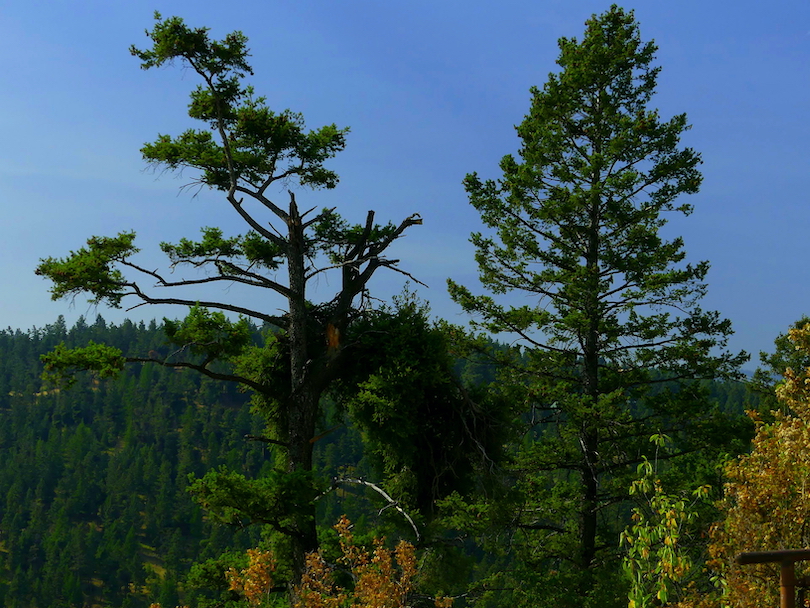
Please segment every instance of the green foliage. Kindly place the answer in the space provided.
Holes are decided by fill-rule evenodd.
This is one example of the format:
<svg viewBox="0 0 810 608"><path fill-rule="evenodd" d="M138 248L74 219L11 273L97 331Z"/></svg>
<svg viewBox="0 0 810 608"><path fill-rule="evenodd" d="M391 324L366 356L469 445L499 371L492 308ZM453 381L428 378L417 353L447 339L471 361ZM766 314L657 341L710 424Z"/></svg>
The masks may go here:
<svg viewBox="0 0 810 608"><path fill-rule="evenodd" d="M193 561L210 559L229 547L243 550L260 542L260 532L222 526L206 518L186 490L188 473L200 475L207 469L227 465L251 477L258 476L266 460L259 445L244 441L244 435L261 433L262 421L248 414L245 397L232 387L193 374L157 367L111 365L111 378L72 375L72 390L41 384L40 354L83 369L102 369L111 362L120 362L120 351L166 357L165 335L157 325L108 325L100 318L88 325L82 318L72 329L62 321L31 332L0 331L0 588L5 589L3 604L24 606L125 605L142 608L159 599L185 593L181 582ZM94 360L93 351L111 353Z"/></svg>
<svg viewBox="0 0 810 608"><path fill-rule="evenodd" d="M216 75L233 71L239 77L252 72L246 61L248 54L246 43L247 39L239 32L232 33L222 42L211 42L207 35L207 28L199 28L192 30L184 25L182 19L175 17L163 20L161 14L156 11L154 17L157 22L152 32L147 31L147 35L155 42L151 50L141 51L132 46L130 51L142 61L142 69L162 66L166 61L170 62L179 57L191 57L203 67Z"/></svg>
<svg viewBox="0 0 810 608"><path fill-rule="evenodd" d="M218 359L229 359L242 353L247 346L252 343L253 333L250 323L246 318L240 317L236 323L232 322L221 312L212 312L199 306L191 307L188 315L180 322L164 319L164 329L168 342L189 350L194 355L201 355L205 358L203 365Z"/></svg>
<svg viewBox="0 0 810 608"><path fill-rule="evenodd" d="M766 421L772 421L772 411L777 410L784 410L785 402L777 399L775 391L776 386L782 379L788 369L795 371L803 370L810 367L810 355L806 352L797 348L787 333L778 335L774 342L775 348L773 353L760 352L759 356L762 367L757 369L750 383L750 389L760 396L761 402L757 409ZM804 316L790 326L790 330L802 329L810 322L810 317Z"/></svg>
<svg viewBox="0 0 810 608"><path fill-rule="evenodd" d="M292 534L304 525L299 520L309 517L308 505L320 493L313 483L312 473L308 471L289 472L278 470L271 470L258 479L248 479L242 474L223 468L218 471L208 471L201 479L190 478L189 490L203 507L214 514L223 522L233 525L243 525L253 523L267 524L275 530L287 534Z"/></svg>
<svg viewBox="0 0 810 608"><path fill-rule="evenodd" d="M301 496L322 490L324 481L302 482L300 489L284 481L282 448L245 439L245 435L275 437L265 428L266 410L254 417L237 387L155 364L130 364L109 380L76 374L71 391L55 390L40 381L39 355L62 343L68 353L89 342L166 361L174 350L158 325L108 324L100 319L66 328L63 320L32 332L0 331L0 538L0 585L7 604L57 605L81 594L85 603L146 607L151 602L178 592L182 606L210 608L238 600L223 575L229 568L244 569L245 548L266 545L282 560L274 580L281 582L290 578L289 538L266 527L220 524L222 516L246 524L252 515L289 526L288 510L300 507ZM527 603L541 585L550 590L562 579L528 569L515 570L518 562L502 540L515 511L480 473L496 476L509 471L485 468L477 452L470 450L473 474L456 478L444 474L439 496L453 488L424 532L427 548L420 548L419 593L465 593L469 580L478 580L470 598ZM390 492L399 469L384 470L380 462L385 443L368 434L365 448L361 432L330 403L320 421L314 456L315 480L328 480L345 475L380 481ZM403 532L404 518L368 508L374 496L346 486L318 498L318 522L328 561L335 539L323 532L344 513L349 514L363 543L384 531L391 539ZM402 341L403 354L417 361L443 361L443 356L419 354L418 340L450 341L455 355L463 354L454 339L431 337L432 324L416 332L412 312L386 322L389 332L365 335L370 348L374 334L382 338L378 348L396 350L395 342ZM452 409L427 421L428 404L417 405L416 422L406 421L414 442L440 442L441 435L429 439L427 434L451 426L451 441L467 441L458 421L470 420ZM189 472L199 478L224 466L229 468L204 482L213 511L206 517L187 491ZM705 459L662 472L663 487L687 487L699 476L691 470L712 465ZM265 331L267 351L261 350L259 330L254 329L255 344L238 356L252 360L259 373L273 374L277 364L261 364L260 354L273 350L273 331ZM741 411L743 397L726 384L712 383L710 392L731 411ZM469 540L495 530L502 536L493 535L485 553ZM520 580L521 590L508 597L499 589ZM229 487L245 499L238 505L226 498ZM473 378L464 362L455 362L456 373ZM429 481L435 471L424 465L416 470ZM275 502L276 491L290 496L290 503ZM406 451L399 464L408 466L413 455ZM439 366L425 376L445 377ZM407 507L412 495L395 495ZM143 585L131 596L129 582ZM451 445L443 447L451 457L457 457ZM455 472L469 470L462 460ZM279 484L261 482L266 477Z"/></svg>
<svg viewBox="0 0 810 608"><path fill-rule="evenodd" d="M115 308L120 308L121 299L128 293L127 287L131 287L115 264L124 262L139 250L133 246L135 236L135 232L120 232L117 237L93 237L87 240L87 247L71 252L69 256L59 259L51 257L41 260L36 270L37 274L48 278L54 283L49 290L53 301L64 297L74 297L83 292L88 292L93 296L88 302L95 304L103 302Z"/></svg>
<svg viewBox="0 0 810 608"><path fill-rule="evenodd" d="M82 371L90 371L99 379L115 378L124 367L125 360L120 349L103 344L97 344L90 339L86 347L68 348L62 342L48 353L41 355L40 359L44 365L43 379L52 383L68 388L76 382L76 373Z"/></svg>
<svg viewBox="0 0 810 608"><path fill-rule="evenodd" d="M193 565L190 570L186 580L193 599L192 603L199 608L243 608L244 604L240 595L231 589L225 574L231 569L242 570L248 565L248 558L246 552L228 551L221 555Z"/></svg>
<svg viewBox="0 0 810 608"><path fill-rule="evenodd" d="M290 577L289 566L279 562L276 557L279 545L263 540L259 547L247 549L246 553L227 552L218 558L197 564L190 571L187 581L191 589L192 603L199 608L229 607L234 608L282 608L290 605L285 586L276 584L279 576L283 581Z"/></svg>
<svg viewBox="0 0 810 608"><path fill-rule="evenodd" d="M261 414L270 424L269 432L275 430L275 435L285 436L286 426L282 404L290 391L288 350L283 336L276 329L265 329L262 333L263 341L260 345L253 344L246 346L240 356L233 358L234 370L239 376L249 378L273 389L265 392L254 392L251 396L251 402L255 411Z"/></svg>
<svg viewBox="0 0 810 608"><path fill-rule="evenodd" d="M333 209L324 209L313 227L313 248L326 253L330 261L334 264L341 264L350 260L354 257L351 253L364 245L378 246L396 236L397 227L390 222L384 226L370 223L365 226L361 225L351 225L340 217Z"/></svg>
<svg viewBox="0 0 810 608"><path fill-rule="evenodd" d="M197 184L224 192L224 199L251 229L247 234L227 237L216 227L203 228L199 239L160 244L173 270L190 267L207 271L203 277L176 279L131 261L133 233L121 233L116 239L93 238L85 248L62 260L43 259L37 272L53 280L53 298L89 292L95 301L118 306L125 296L144 304L166 304L190 307L183 321L164 320L165 334L174 349L141 353L102 351L98 346L85 351L57 351L48 365L63 376L74 370L89 369L108 375L125 363L152 363L179 371L190 370L253 392L254 411L262 414L268 428L250 438L273 447L265 494L278 493L279 500L300 512L283 524L265 512L289 537L295 577L303 573L305 553L317 549L314 496L313 453L322 411L322 397L341 375L351 344L340 339L365 308L369 282L377 268L395 268L399 261L385 258L385 251L408 227L422 222L416 214L397 224L375 225L373 212L368 212L365 224L351 225L330 208L309 217L317 207L301 212L295 199L294 185L333 189L339 176L323 164L344 148L347 130L330 125L307 131L302 115L290 110L272 111L245 81L251 73L246 36L236 31L219 40L210 39L207 28L190 28L178 17L164 18L156 12L154 27L147 32L151 47L129 49L146 70L177 62L199 77L200 83L190 94L189 117L205 125L174 136L162 134L140 149L145 160L169 170L191 169ZM261 291L263 297L251 300L265 302L268 294L283 301L269 306L273 313L224 301L199 301L175 296L172 289L218 282L242 284ZM338 291L320 303L312 302L307 292L308 281L330 271L342 275ZM211 477L196 488L212 507L222 504ZM282 207L267 194L272 183L288 187L289 205ZM221 472L221 481L226 490L240 495L239 474L232 478ZM141 275L162 291L158 296L123 274ZM267 331L260 336L247 319L263 323ZM255 503L247 501L244 508L254 509ZM283 265L287 277L278 276Z"/></svg>
<svg viewBox="0 0 810 608"><path fill-rule="evenodd" d="M205 227L201 230L203 237L201 241L195 242L183 238L177 246L169 243L161 243L161 248L174 263L196 258L230 258L241 254L239 238L224 239L220 228Z"/></svg>
<svg viewBox="0 0 810 608"><path fill-rule="evenodd" d="M552 74L542 90L534 88L531 111L517 130L522 140L521 163L508 154L501 162L503 179L483 181L474 173L465 178L465 188L485 224L496 231L499 239L473 234L481 281L492 293L527 292L549 299L552 306L502 307L488 296L477 296L451 281L451 294L466 310L484 316L483 328L496 332L525 332L542 327L549 345L571 354L570 340L596 330L600 349L628 368L640 356L644 366L684 371L676 363L694 354L691 373L727 373L740 358L696 356L719 344L730 331L730 323L695 306L705 291L706 262L676 267L685 257L682 238L664 243L657 232L666 222L661 213L668 211L690 212L690 205L674 205L677 195L696 192L700 182L699 155L689 148L678 150L679 135L687 128L684 114L661 124L656 111L647 109L659 70L650 66L656 46L649 42L642 45L633 15L615 7L589 22L584 40L560 39L560 74ZM675 307L692 312L682 319L665 312L650 314L650 307ZM630 336L640 345L621 348L620 338ZM664 339L660 346L645 348L646 344Z"/></svg>
<svg viewBox="0 0 810 608"><path fill-rule="evenodd" d="M146 160L165 165L172 169L192 167L203 172L199 183L228 192L239 179L256 186L270 180L297 178L303 186L334 188L339 180L336 173L323 167L323 163L345 147L345 136L348 130L329 125L307 133L302 115L288 110L276 114L265 106L265 97L254 97L252 88L242 84L242 79L252 72L248 61L247 38L240 32L231 33L221 41L211 41L207 28L188 28L180 17L164 19L156 12L156 24L147 34L153 43L151 49L143 50L131 47L131 53L140 59L142 69L148 69L178 60L187 65L203 78L205 84L192 91L189 117L209 123L213 131L190 129L175 138L161 134L156 141L143 147L142 154Z"/></svg>
<svg viewBox="0 0 810 608"><path fill-rule="evenodd" d="M397 498L415 507L429 520L434 515L434 502L456 491L467 493L493 483L488 471L497 469L507 432L504 404L488 399L481 386L464 386L456 376L450 329L430 322L428 308L406 294L392 309L385 309L369 315L351 327L355 342L352 348L354 364L333 393L362 434L367 455L386 481L386 486Z"/></svg>
<svg viewBox="0 0 810 608"><path fill-rule="evenodd" d="M308 554L319 548L318 515L360 508L339 483L347 477L390 501L374 515L354 517L359 526L394 526L384 515L409 509L425 529L423 563L430 563L429 589L461 589L474 569L483 576L470 602L608 607L619 604L623 589L615 540L629 508L625 493L637 462L644 463L635 489L652 493L650 508L627 533L629 570L641 590L644 575L654 576L659 596L686 563L677 551L677 526L690 516L676 492L712 469L712 458L742 441L734 406L713 407L703 378L734 377L743 356L724 352L730 323L698 306L709 264L687 264L682 239L663 240L664 213L692 211L676 197L698 191L700 155L679 146L685 115L663 122L648 105L656 85L655 45L642 42L632 14L615 7L589 21L584 40L560 39L560 72L533 93L532 110L519 127L520 159L504 156L498 182L468 175L464 186L490 232L473 235L482 281L495 297L515 292L535 300L514 308L450 282L451 295L488 331L509 334L510 346L470 338L457 328L429 322L427 310L407 298L392 308L370 310L368 284L378 267L397 268L384 252L410 226L422 223L417 214L395 224L348 224L332 209L300 211L292 189L285 209L266 195L272 183L334 188L339 176L323 164L344 148L347 130L330 125L308 132L300 113L270 110L244 81L251 71L246 37L237 31L216 42L202 29L156 14L149 50L131 49L145 70L179 61L203 81L192 93L188 114L206 127L159 137L141 149L145 160L172 170L192 169L199 184L218 190L252 230L227 238L219 228L203 228L200 239L160 244L171 266L206 269L204 278L172 280L132 262L134 233L94 238L64 259L44 258L36 272L53 281L53 299L89 292L93 302L119 307L123 298L190 307L183 321L164 320L165 341L144 340L138 331L105 342L103 322L67 337L64 325L46 333L52 353L43 358L49 378L83 389L82 397L46 390L14 365L14 385L0 376L0 410L0 449L19 444L8 468L0 467L1 596L35 603L145 604L144 588L161 601L211 607L237 605L219 571L234 555L211 561L232 545L267 543L280 558L282 583L300 583ZM220 281L243 283L286 300L278 315L230 304L153 296L123 275L125 270L167 289ZM654 432L671 434L674 441L659 456L687 469L670 496L651 480L647 437ZM307 282L328 271L340 275L340 288L317 304L307 294ZM193 556L205 560L188 580L209 586L199 593L179 583ZM272 220L256 219L243 205L244 196ZM252 419L236 389L251 390ZM212 517L186 501L187 488ZM380 478L392 497L364 477ZM456 358L473 356L466 371ZM73 373L94 372L93 383ZM47 415L39 422L25 408ZM86 566L88 554L101 565Z"/></svg>
<svg viewBox="0 0 810 608"><path fill-rule="evenodd" d="M778 405L771 410L767 423L755 410L748 413L757 425L750 451L725 462L724 496L719 503L720 515L711 530L710 559L709 564L717 590L706 598L706 606L730 606L749 608L775 604L779 597L780 564L776 562L740 566L735 560L741 553L806 548L810 542L807 523L810 519L810 504L807 499L807 489L810 485L810 453L807 448L810 440L810 367L804 363L810 361L810 321L805 319L792 325L787 334L778 336L776 354L762 359L774 362L774 367L787 364L774 390ZM796 564L796 580L803 580L810 572L807 562Z"/></svg>
<svg viewBox="0 0 810 608"><path fill-rule="evenodd" d="M621 544L627 548L623 561L623 570L630 582L629 608L643 608L670 603L678 588L685 588L687 577L693 568L693 563L683 540L688 533L687 527L697 518L698 514L682 495L667 494L653 464L645 458L637 469L638 478L630 485L630 495L644 499L642 504L633 508L632 515L633 524L624 529L620 537ZM709 492L708 486L702 486L693 491L694 500L706 500ZM650 440L662 448L669 438L663 435L654 435Z"/></svg>
<svg viewBox="0 0 810 608"><path fill-rule="evenodd" d="M707 262L687 263L681 237L666 241L660 233L670 213L690 214L692 208L677 197L697 192L701 181L699 153L680 146L680 136L688 127L684 114L663 121L650 105L660 68L653 66L656 45L642 41L633 13L615 6L587 21L583 39L560 38L559 72L550 74L542 89L533 88L530 111L516 130L522 142L518 157L509 154L500 161L501 178L487 181L473 172L463 181L471 203L479 212L488 231L472 234L481 282L491 295L479 295L449 280L451 297L475 317L474 327L508 336L514 347L488 353L501 367L496 390L522 408L523 435L518 441L511 469L517 497L513 503L514 557L525 562L513 571L540 570L537 596L528 591L524 601L542 604L610 606L620 601L614 561L626 490L636 464L651 454L647 439L652 433L670 433L675 443L660 456L672 460L701 447L711 428L738 428L735 417L712 408L699 378L739 378L738 367L748 356L725 351L731 323L698 305L706 290ZM556 597L559 585L571 590L572 598ZM711 450L728 450L729 443Z"/></svg>
<svg viewBox="0 0 810 608"><path fill-rule="evenodd" d="M208 227L201 230L203 237L198 243L184 238L176 245L161 242L161 250L168 255L173 265L185 263L197 266L212 262L225 274L231 273L237 276L245 274L231 261L244 259L250 265L275 270L280 266L283 252L277 244L268 241L255 232L249 232L243 236L223 238L221 229Z"/></svg>

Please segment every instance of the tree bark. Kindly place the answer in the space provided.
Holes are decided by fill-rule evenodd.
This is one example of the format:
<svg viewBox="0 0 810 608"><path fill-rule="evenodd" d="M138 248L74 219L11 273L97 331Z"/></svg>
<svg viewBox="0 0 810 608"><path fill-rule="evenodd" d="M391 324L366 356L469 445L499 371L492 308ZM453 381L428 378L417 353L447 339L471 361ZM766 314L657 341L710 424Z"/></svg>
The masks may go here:
<svg viewBox="0 0 810 608"><path fill-rule="evenodd" d="M287 415L288 471L292 473L301 472L311 472L313 445L310 441L315 434L315 427L320 397L320 393L309 380L309 354L308 316L305 288L305 239L303 223L294 196L290 193L288 228L287 259L290 286L288 335L290 351L291 381ZM306 554L318 549L314 504L307 506L307 512L302 518L296 518L300 523L291 538L293 568L294 572L292 585L298 584L304 571Z"/></svg>

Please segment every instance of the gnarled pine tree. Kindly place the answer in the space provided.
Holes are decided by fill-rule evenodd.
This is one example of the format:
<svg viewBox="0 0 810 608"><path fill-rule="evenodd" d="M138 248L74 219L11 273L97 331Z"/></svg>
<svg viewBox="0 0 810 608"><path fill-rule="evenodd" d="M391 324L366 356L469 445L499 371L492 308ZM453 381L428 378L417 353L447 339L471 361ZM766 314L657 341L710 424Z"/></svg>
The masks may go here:
<svg viewBox="0 0 810 608"><path fill-rule="evenodd" d="M390 244L421 219L415 213L398 224L377 225L370 210L363 225L349 225L331 209L301 211L292 190L286 203L276 201L270 191L288 183L314 188L335 188L339 177L323 164L344 148L347 130L331 125L307 132L302 115L288 110L276 113L242 81L251 73L245 35L235 31L219 42L210 39L206 28L191 29L178 17L163 19L156 13L156 25L147 34L153 44L148 50L130 49L145 70L178 61L203 81L192 93L188 115L207 124L206 128L188 130L176 137L162 135L142 148L143 159L172 170L193 169L199 185L223 192L226 201L251 229L244 235L225 237L220 229L204 228L200 240L181 239L178 244L161 244L172 269L187 267L208 271L204 278L172 279L135 262L134 232L123 232L114 237L95 237L63 259L43 259L36 272L52 280L52 299L89 294L92 302L118 307L126 300L142 304L170 304L192 307L184 321L165 323L166 334L177 349L169 358L154 353L135 355L99 345L71 351L59 349L46 358L46 370L61 377L77 369L90 369L103 376L113 374L127 362L150 362L170 367L189 368L216 379L239 383L254 393L256 406L267 416L271 432L264 440L280 447L286 464L273 478L253 482L235 474L209 478L198 485L201 501L235 519L243 518L268 524L289 538L296 580L304 572L304 554L317 549L313 501L316 491L311 481L312 454L321 397L339 373L347 353L345 334L364 305L369 280L379 268L397 269L398 260L384 257ZM239 283L287 301L283 315L229 303L163 295L143 286L138 276L168 292L202 284ZM329 271L339 273L342 280L334 296L314 303L307 292L310 281ZM278 332L268 332L263 344L254 345L248 320L278 328ZM224 313L238 313L239 321L229 320ZM286 282L277 278L286 266Z"/></svg>
<svg viewBox="0 0 810 608"><path fill-rule="evenodd" d="M583 40L560 38L559 73L552 73L542 89L533 88L530 112L516 129L522 143L519 159L507 154L500 163L503 178L485 181L473 172L463 184L490 233L472 235L482 283L495 296L477 295L450 280L451 296L467 311L478 317L477 327L516 338L516 349L494 354L506 368L500 383L523 408L528 436L516 459L516 474L523 499L513 521L529 578L542 578L559 605L607 605L624 601L621 587L609 582L604 588L612 597L594 598L600 567L615 561L618 515L614 505L626 500L627 473L644 458L650 434L666 432L676 439L673 455L698 448L711 412L694 379L732 376L746 355L724 352L731 323L697 305L706 290L708 263L686 264L682 238L667 241L659 234L669 212L691 213L690 205L675 203L678 195L696 193L701 182L699 154L678 144L688 125L683 113L664 122L650 106L660 68L652 66L656 46L642 42L634 15L615 6L588 21ZM497 298L511 293L530 303L514 306Z"/></svg>

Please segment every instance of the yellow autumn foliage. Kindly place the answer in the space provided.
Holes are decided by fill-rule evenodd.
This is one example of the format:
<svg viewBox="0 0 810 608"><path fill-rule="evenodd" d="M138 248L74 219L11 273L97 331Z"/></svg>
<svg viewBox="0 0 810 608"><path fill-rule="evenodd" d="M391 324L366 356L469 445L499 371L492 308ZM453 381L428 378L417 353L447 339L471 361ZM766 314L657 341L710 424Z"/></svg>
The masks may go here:
<svg viewBox="0 0 810 608"><path fill-rule="evenodd" d="M400 541L393 550L386 549L383 539L374 539L374 549L370 551L355 542L350 521L344 515L334 527L339 537L341 553L338 564L348 572L353 583L352 588L341 587L334 582L335 568L327 564L322 555L316 551L306 556L306 569L301 582L292 592L292 608L406 608L418 572L415 547L406 541ZM239 594L246 608L261 608L279 604L270 595L275 588L273 576L276 569L276 562L271 552L257 549L248 549L248 567L240 570L231 568L224 573L230 589ZM441 596L434 599L435 608L452 608L453 598ZM149 608L161 608L160 604L153 603Z"/></svg>
<svg viewBox="0 0 810 608"><path fill-rule="evenodd" d="M742 552L809 548L810 544L810 404L810 368L794 370L789 368L777 388L777 397L784 406L783 411L774 411L774 422L766 424L753 412L749 412L757 427L751 453L733 460L726 467L727 481L721 506L726 518L712 528L709 563L725 592L710 605L737 608L768 608L779 605L779 564L738 565L733 560ZM810 324L789 330L789 338L796 349L810 355ZM797 577L810 575L810 564L800 562L796 564Z"/></svg>
<svg viewBox="0 0 810 608"><path fill-rule="evenodd" d="M356 544L349 521L344 515L334 527L338 534L342 556L338 560L340 566L349 571L354 582L353 589L342 588L334 582L334 568L328 565L320 553L312 553L307 556L306 569L299 587L295 589L293 608L403 608L407 606L408 594L412 591L417 573L417 564L414 545L401 540L393 550L386 549L383 539L375 539L373 552ZM452 598L442 597L435 600L436 608L451 608Z"/></svg>
<svg viewBox="0 0 810 608"><path fill-rule="evenodd" d="M273 573L276 567L275 561L271 552L257 549L247 549L249 561L248 567L238 571L232 567L224 574L229 585L229 589L238 593L244 598L250 608L259 608L269 600L270 591L273 586Z"/></svg>

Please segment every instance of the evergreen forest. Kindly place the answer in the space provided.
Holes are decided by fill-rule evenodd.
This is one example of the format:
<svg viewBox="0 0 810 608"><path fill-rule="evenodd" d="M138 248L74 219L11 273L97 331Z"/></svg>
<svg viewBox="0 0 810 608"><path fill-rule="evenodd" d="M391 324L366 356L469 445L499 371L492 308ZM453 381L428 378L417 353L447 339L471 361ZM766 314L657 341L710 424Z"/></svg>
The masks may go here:
<svg viewBox="0 0 810 608"><path fill-rule="evenodd" d="M83 373L67 391L43 384L40 357L62 342L69 347L94 341L135 352L166 352L166 340L162 326L152 323L109 325L99 316L91 325L82 320L71 328L60 318L54 324L25 332L10 329L0 332L0 444L1 540L2 580L0 594L4 606L148 606L152 604L200 606L227 605L226 569L244 562L246 550L268 541L260 527L224 523L201 508L189 491L189 479L223 467L258 479L272 471L274 460L267 444L247 438L263 433L263 419L250 411L249 396L233 387L192 372L145 364L130 365L117 379L99 381ZM339 427L315 443L317 470L327 479L346 472L370 480L384 480L386 472L359 428L333 412L326 414L321 427ZM377 513L386 503L374 492L352 491L332 496L319 508L318 520L327 531L345 512L369 540L374 533L398 534L414 540L405 520L382 520ZM502 562L469 543L447 543L457 549L438 589L460 593L471 581L498 570ZM707 383L711 405L734 420L744 420L743 409L753 407L759 399L741 383ZM454 369L459 376L483 383L492 370L459 359Z"/></svg>
<svg viewBox="0 0 810 608"><path fill-rule="evenodd" d="M729 350L732 322L700 304L708 290L709 261L689 262L682 237L664 237L668 219L692 214L689 198L702 186L701 155L680 141L690 126L685 113L664 118L653 105L659 73L655 42L645 39L633 12L615 6L587 20L582 38L559 38L558 70L530 91L530 108L516 128L519 150L501 158L496 179L483 167L466 175L461 184L483 227L471 235L480 282L473 286L447 278L449 295L469 321L464 327L434 318L395 242L418 231L424 218L415 212L381 222L373 209L354 225L335 208L318 208L317 191L335 189L341 180L329 162L347 146L349 128L330 124L310 129L298 111L272 109L249 83L254 71L247 37L239 30L214 40L207 29L156 13L144 47L129 47L142 70L180 66L195 83L186 112L198 128L158 136L140 149L144 161L211 191L246 230L233 236L208 225L195 236L154 244L166 258L162 268L141 261L134 231L91 236L64 257L43 257L34 272L47 282L52 299L117 309L169 304L186 316L143 323L80 320L70 328L62 317L41 329L0 331L0 604L16 608L120 607L143 608L543 607L570 608L765 606L775 599L778 563L740 569L739 553L807 547L810 390L810 323L802 318L780 336L753 378L741 372L750 355ZM403 278L402 294L384 303L374 291L372 278L384 273ZM228 289L235 284L252 295L239 301Z"/></svg>

